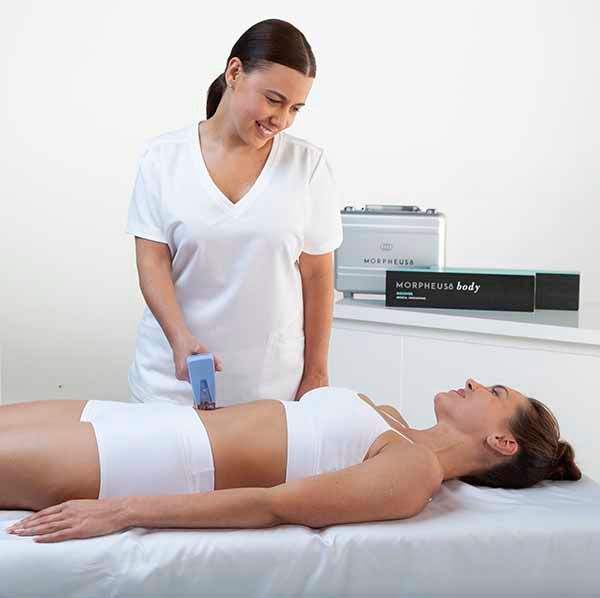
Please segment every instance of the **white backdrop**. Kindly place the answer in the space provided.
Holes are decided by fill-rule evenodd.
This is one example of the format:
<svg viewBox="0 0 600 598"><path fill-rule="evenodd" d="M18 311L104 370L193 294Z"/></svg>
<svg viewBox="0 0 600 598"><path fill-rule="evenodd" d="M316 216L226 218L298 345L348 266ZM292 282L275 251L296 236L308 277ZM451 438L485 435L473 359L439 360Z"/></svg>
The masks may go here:
<svg viewBox="0 0 600 598"><path fill-rule="evenodd" d="M575 269L582 271L582 302L597 301L600 293L599 239L600 145L600 1L372 1L367 4L280 1L208 3L105 0L101 2L38 1L4 3L0 29L2 194L0 220L0 344L2 348L2 401L11 402L41 398L128 398L126 374L144 301L138 288L132 239L124 234L126 213L143 141L205 118L205 97L210 82L223 71L229 51L242 32L265 17L287 19L304 32L316 55L318 74L307 104L289 132L328 149L344 204L399 203L438 208L448 215L447 263L452 266Z"/></svg>

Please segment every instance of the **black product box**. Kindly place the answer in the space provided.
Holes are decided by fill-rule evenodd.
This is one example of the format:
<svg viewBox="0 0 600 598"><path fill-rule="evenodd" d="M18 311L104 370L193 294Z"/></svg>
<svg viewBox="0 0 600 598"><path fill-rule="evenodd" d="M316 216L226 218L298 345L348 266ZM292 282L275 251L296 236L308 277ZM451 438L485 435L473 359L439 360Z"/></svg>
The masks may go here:
<svg viewBox="0 0 600 598"><path fill-rule="evenodd" d="M525 271L491 271L450 268L441 269L409 269L387 270L386 275L386 306L432 308L513 311L533 312L535 303L535 272Z"/></svg>
<svg viewBox="0 0 600 598"><path fill-rule="evenodd" d="M579 309L580 276L579 272L561 272L539 271L536 274L536 286L535 309L565 310L576 311Z"/></svg>
<svg viewBox="0 0 600 598"><path fill-rule="evenodd" d="M480 269L458 268L432 268L421 269L401 268L386 271L386 305L390 306L511 311L533 311L537 309L578 310L580 274L576 272L561 272L522 270Z"/></svg>

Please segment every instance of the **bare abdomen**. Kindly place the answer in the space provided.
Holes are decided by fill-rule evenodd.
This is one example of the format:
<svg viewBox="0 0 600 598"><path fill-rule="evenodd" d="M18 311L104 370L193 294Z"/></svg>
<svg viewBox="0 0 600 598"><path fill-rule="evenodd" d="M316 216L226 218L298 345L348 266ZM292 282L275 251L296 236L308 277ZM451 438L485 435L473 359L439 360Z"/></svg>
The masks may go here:
<svg viewBox="0 0 600 598"><path fill-rule="evenodd" d="M210 412L198 412L206 427L212 447L215 466L215 489L242 487L270 487L285 482L287 455L287 433L284 407L279 401L263 400L233 406Z"/></svg>

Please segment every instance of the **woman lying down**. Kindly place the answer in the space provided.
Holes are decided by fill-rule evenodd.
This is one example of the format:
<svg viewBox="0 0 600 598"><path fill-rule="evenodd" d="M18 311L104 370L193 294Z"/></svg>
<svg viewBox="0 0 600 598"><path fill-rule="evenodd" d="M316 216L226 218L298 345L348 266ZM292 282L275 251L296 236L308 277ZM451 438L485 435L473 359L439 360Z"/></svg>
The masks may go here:
<svg viewBox="0 0 600 598"><path fill-rule="evenodd" d="M318 528L336 524L409 518L421 512L444 481L455 477L471 484L505 488L525 488L543 480L576 480L581 477L571 445L559 439L559 427L552 413L541 403L501 384L488 388L469 378L464 388L435 395L436 426L426 430L411 429L393 407L376 405L367 397L344 388L324 387L310 391L298 402L263 400L202 412L186 406L89 401L44 401L0 407L0 508L39 511L7 528L9 533L34 537L40 543L105 535L134 527L161 528L265 528L283 524L298 524Z"/></svg>

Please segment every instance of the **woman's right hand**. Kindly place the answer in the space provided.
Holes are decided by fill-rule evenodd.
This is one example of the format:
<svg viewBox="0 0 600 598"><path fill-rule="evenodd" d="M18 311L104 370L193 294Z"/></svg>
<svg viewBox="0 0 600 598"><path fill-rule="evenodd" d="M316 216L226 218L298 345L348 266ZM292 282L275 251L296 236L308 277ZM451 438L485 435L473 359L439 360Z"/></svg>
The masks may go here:
<svg viewBox="0 0 600 598"><path fill-rule="evenodd" d="M177 379L190 382L187 361L188 356L198 354L210 353L207 347L198 341L195 337L190 334L186 334L173 343L172 349L176 375ZM220 360L214 355L215 371L222 371L222 365Z"/></svg>

